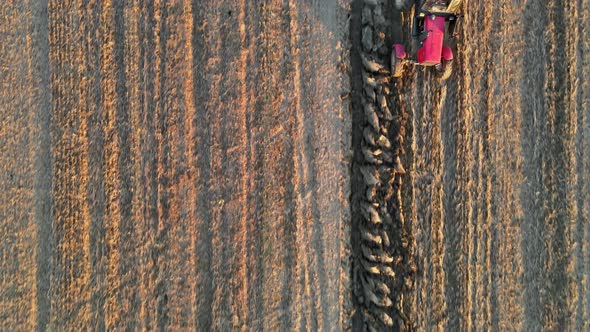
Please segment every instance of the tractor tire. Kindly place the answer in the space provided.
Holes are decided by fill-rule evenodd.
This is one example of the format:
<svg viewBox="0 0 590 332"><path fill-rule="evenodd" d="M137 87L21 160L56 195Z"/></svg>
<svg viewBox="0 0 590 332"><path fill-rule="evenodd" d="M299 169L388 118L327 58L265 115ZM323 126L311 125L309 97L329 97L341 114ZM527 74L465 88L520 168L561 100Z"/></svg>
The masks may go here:
<svg viewBox="0 0 590 332"><path fill-rule="evenodd" d="M404 68L404 65L402 59L399 59L396 55L395 48L394 48L391 53L391 73L394 78L398 78L402 76Z"/></svg>
<svg viewBox="0 0 590 332"><path fill-rule="evenodd" d="M451 76L453 68L453 61L451 60L443 60L442 63L442 67L438 72L438 76L441 81L445 81L446 80Z"/></svg>

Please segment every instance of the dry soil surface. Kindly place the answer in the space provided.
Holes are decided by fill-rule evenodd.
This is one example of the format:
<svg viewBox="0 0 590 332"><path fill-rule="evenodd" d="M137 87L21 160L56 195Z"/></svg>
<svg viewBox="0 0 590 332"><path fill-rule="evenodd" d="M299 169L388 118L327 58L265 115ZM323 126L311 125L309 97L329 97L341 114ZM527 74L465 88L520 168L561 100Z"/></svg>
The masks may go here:
<svg viewBox="0 0 590 332"><path fill-rule="evenodd" d="M0 1L0 330L271 330L342 330L364 328L365 304L352 292L364 282L352 277L363 254L358 226L363 223L356 199L366 193L359 167L364 114L360 104L364 78L361 74L362 12L365 5L386 9L383 41L408 40L408 18L392 11L392 0L134 1L69 0L21 1ZM390 257L394 275L380 280L396 302L379 312L392 316L392 327L408 330L590 330L590 0L465 0L465 16L455 50L455 70L449 81L441 83L430 69L408 67L402 79L388 82L391 95L379 90L394 114L389 135L407 173L396 173L385 197L374 198L390 205L392 214ZM387 57L375 50L375 60L385 62ZM379 174L395 173L385 163Z"/></svg>
<svg viewBox="0 0 590 332"><path fill-rule="evenodd" d="M0 330L162 330L303 330L334 329L348 324L349 300L347 249L350 128L348 101L340 99L351 81L342 64L347 58L349 6L345 0L191 1L49 1L3 1L0 5L0 228Z"/></svg>
<svg viewBox="0 0 590 332"><path fill-rule="evenodd" d="M416 68L404 77L401 97L404 109L410 116L407 164L411 170L407 176L405 191L407 218L411 220L418 271L407 309L413 325L419 330L589 330L590 327L590 136L590 2L582 0L547 1L543 0L497 1L470 0L465 2L465 16L456 52L455 71L451 79L445 83L438 82L431 70Z"/></svg>

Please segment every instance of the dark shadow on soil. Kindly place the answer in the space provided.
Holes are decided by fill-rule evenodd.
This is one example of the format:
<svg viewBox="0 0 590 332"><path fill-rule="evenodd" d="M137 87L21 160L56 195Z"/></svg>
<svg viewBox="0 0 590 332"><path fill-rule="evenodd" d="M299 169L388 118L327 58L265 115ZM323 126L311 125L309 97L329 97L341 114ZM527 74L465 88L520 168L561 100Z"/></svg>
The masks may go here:
<svg viewBox="0 0 590 332"><path fill-rule="evenodd" d="M34 203L37 238L36 249L36 290L35 306L37 310L35 320L37 330L45 331L51 315L49 292L50 288L52 240L53 202L51 193L53 168L51 150L51 137L50 133L51 119L51 104L49 58L49 39L48 0L34 1L30 3L32 15L32 55L34 67L34 74L39 84L38 105L35 116L39 130L38 142L39 146L35 156Z"/></svg>
<svg viewBox="0 0 590 332"><path fill-rule="evenodd" d="M522 100L520 107L522 111L523 124L520 135L524 161L523 165L525 180L520 198L524 215L521 229L524 276L523 284L525 285L524 298L525 330L539 330L543 323L543 309L544 297L540 295L545 280L546 248L543 240L545 232L545 212L543 206L547 194L542 181L543 160L545 153L544 144L538 146L539 142L545 143L543 137L546 133L547 113L545 106L545 98L544 83L546 79L545 66L545 61L538 61L545 57L544 44L544 37L547 19L547 2L543 0L530 0L526 3L524 11L525 15L522 21L524 25L524 38L525 42L524 63L522 74L523 79L521 91Z"/></svg>
<svg viewBox="0 0 590 332"><path fill-rule="evenodd" d="M569 315L574 313L569 312L568 303L568 297L573 295L568 293L569 286L568 271L568 263L571 258L568 254L571 244L567 242L571 234L567 234L569 229L571 204L567 199L570 186L568 182L570 167L569 162L567 141L569 137L569 132L567 114L570 110L565 99L568 82L568 60L566 56L567 45L566 26L567 20L564 9L566 5L563 0L551 1L550 15L555 41L546 44L547 49L552 48L554 52L547 60L551 62L548 67L553 77L552 88L550 92L549 104L553 112L551 131L550 148L550 162L544 174L550 174L550 205L552 210L557 212L553 226L553 232L550 245L552 252L552 261L548 272L549 276L549 289L550 293L548 301L554 309L553 318L560 328L566 330L571 329Z"/></svg>
<svg viewBox="0 0 590 332"><path fill-rule="evenodd" d="M212 269L212 259L213 253L211 223L212 218L211 211L211 198L210 185L211 181L210 154L211 141L210 128L210 118L207 113L207 103L210 94L207 73L201 66L205 66L210 55L207 48L194 46L191 51L193 60L191 70L194 74L194 78L192 90L195 91L193 103L196 107L195 117L191 119L192 125L196 129L192 138L194 155L190 156L196 160L196 166L200 171L196 186L197 197L195 202L199 223L197 227L197 236L195 236L194 256L197 257L196 270L200 275L199 281L196 286L196 312L194 325L197 330L209 331L212 327L212 319L211 315L214 295ZM206 35L202 28L204 17L203 5L198 2L192 2L193 28L191 32L192 45L207 45Z"/></svg>
<svg viewBox="0 0 590 332"><path fill-rule="evenodd" d="M360 213L358 202L364 188L364 183L358 167L363 161L361 149L362 132L365 119L362 109L361 96L363 87L362 78L362 64L360 56L361 40L361 15L363 7L363 0L354 0L352 3L349 35L351 39L351 47L350 56L351 72L350 76L351 98L352 141L353 157L351 164L351 172L350 176L351 192L350 203L351 211L350 240L352 251L351 269L352 307L353 312L352 321L352 331L361 331L363 327L362 307L357 298L354 294L357 294L359 287L357 277L354 275L357 268L359 254L361 254L359 225L362 217Z"/></svg>

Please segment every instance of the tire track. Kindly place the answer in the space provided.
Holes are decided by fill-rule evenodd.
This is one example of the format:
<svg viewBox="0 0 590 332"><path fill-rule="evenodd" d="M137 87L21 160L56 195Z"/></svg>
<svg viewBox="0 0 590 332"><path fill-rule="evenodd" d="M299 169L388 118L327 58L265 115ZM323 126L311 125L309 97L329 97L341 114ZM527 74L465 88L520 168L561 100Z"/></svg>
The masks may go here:
<svg viewBox="0 0 590 332"><path fill-rule="evenodd" d="M192 302L189 280L193 251L190 247L192 242L193 233L186 231L192 226L188 216L192 203L189 195L188 168L188 161L185 157L188 141L187 136L189 128L184 126L187 116L185 88L184 81L172 79L180 73L187 76L185 58L184 22L185 10L180 3L162 3L162 37L162 46L167 51L161 53L164 60L163 67L162 96L162 112L160 118L162 122L161 140L166 143L162 145L162 155L167 157L162 161L161 172L166 184L162 183L163 197L167 197L162 202L162 237L159 243L162 247L162 265L165 276L162 281L164 285L160 309L164 311L159 325L164 329L187 329L194 323L190 308L186 304Z"/></svg>
<svg viewBox="0 0 590 332"><path fill-rule="evenodd" d="M520 108L523 114L523 125L521 131L522 147L524 162L524 174L527 182L521 193L524 213L522 232L524 280L525 288L524 296L525 322L525 330L540 330L543 325L543 308L546 301L546 294L539 293L547 285L543 272L547 261L546 252L543 241L546 226L544 222L547 214L542 204L547 200L542 176L539 171L543 169L543 158L546 154L546 147L544 142L548 142L547 133L547 112L544 104L545 94L544 87L538 82L546 82L545 66L544 62L525 62L522 68L521 99ZM541 1L526 1L524 12L524 18L525 58L534 59L544 59L546 55L542 37L547 21L546 13L548 7Z"/></svg>
<svg viewBox="0 0 590 332"><path fill-rule="evenodd" d="M248 314L244 309L248 300L244 294L247 290L246 265L247 255L246 248L246 236L249 219L247 213L247 195L246 186L248 182L248 156L242 152L246 150L248 142L246 126L246 115L247 105L245 79L248 68L247 57L250 52L245 29L245 8L241 5L220 4L215 13L223 23L219 26L219 36L220 40L219 59L222 68L237 68L238 70L220 70L218 103L212 111L218 114L224 114L219 123L219 128L214 130L219 134L216 140L220 154L218 168L218 190L219 228L213 244L215 258L221 272L214 281L220 285L217 291L216 300L220 309L219 318L215 321L218 329L237 329L248 323L245 319ZM244 275L242 279L234 277L240 273Z"/></svg>
<svg viewBox="0 0 590 332"><path fill-rule="evenodd" d="M145 66L149 59L146 55L146 45L149 40L145 21L149 18L145 6L138 1L134 1L130 10L140 14L130 16L129 25L131 32L129 38L129 50L130 54L129 65L129 80L134 80L135 85L129 84L129 105L133 130L132 135L133 146L132 151L132 156L135 161L133 171L133 221L136 225L136 234L139 244L137 248L138 274L138 296L141 300L137 307L138 312L134 324L139 328L145 328L146 316L144 304L146 300L146 276L148 269L147 244L150 240L148 230L151 221L147 219L149 211L148 190L148 169L149 163L146 151L151 147L147 146L150 139L148 129L149 101L146 89L150 81L147 73L150 67ZM131 52L135 49L137 54Z"/></svg>
<svg viewBox="0 0 590 332"><path fill-rule="evenodd" d="M549 238L546 244L549 252L548 269L550 277L547 291L550 292L544 322L544 329L571 329L570 317L574 314L573 301L577 292L570 276L573 266L572 254L573 246L571 225L577 208L575 204L574 190L575 176L574 169L576 161L573 155L573 138L575 134L572 130L575 109L567 107L565 98L568 93L566 59L566 19L564 12L564 1L552 3L549 9L549 19L547 39L548 59L551 61L547 64L546 105L548 113L549 144L548 149L549 155L546 172L547 178L545 183L547 190L550 194L547 208L549 213L546 220L548 226Z"/></svg>
<svg viewBox="0 0 590 332"><path fill-rule="evenodd" d="M291 181L286 180L287 185L285 208L286 219L282 229L284 240L284 252L283 258L284 274L282 278L280 308L284 311L280 329L285 330L292 330L296 319L293 307L297 304L292 300L297 294L294 288L296 277L295 272L297 268L297 257L300 251L296 241L297 233L297 208L290 205L297 205L296 189L297 173L297 166L295 157L298 137L297 118L297 105L293 103L300 101L300 96L289 92L296 90L292 86L298 83L293 78L297 60L293 57L291 45L293 38L291 33L298 33L291 30L292 13L288 0L277 4L280 11L280 30L289 32L281 43L285 44L279 58L289 59L290 65L281 74L279 78L282 88L280 109L285 110L288 115L284 118L286 126L280 127L288 140L285 147L285 163L289 161L290 168L286 175Z"/></svg>
<svg viewBox="0 0 590 332"><path fill-rule="evenodd" d="M440 120L441 110L439 100L444 100L443 92L434 90L427 81L431 79L430 73L417 70L414 77L415 87L411 101L415 106L412 118L413 138L413 153L415 157L412 168L414 172L413 190L415 199L412 214L413 233L416 240L416 256L418 272L416 283L416 288L421 290L415 294L418 298L413 302L420 308L424 308L425 312L420 313L415 318L415 326L418 330L429 328L442 329L446 324L445 312L446 308L445 297L445 276L443 264L444 258L444 227L442 211L442 175L441 171L442 153Z"/></svg>
<svg viewBox="0 0 590 332"><path fill-rule="evenodd" d="M130 298L133 293L130 286L131 278L137 273L125 271L134 268L133 259L134 246L133 241L133 224L123 222L130 219L132 198L130 188L130 178L128 160L130 154L129 137L129 122L126 81L124 50L125 37L123 32L126 24L123 20L123 9L120 3L103 2L100 13L100 44L105 45L101 49L101 78L101 108L104 113L104 150L105 156L103 169L104 173L104 193L106 201L104 207L104 224L105 230L104 243L106 247L105 264L105 301L104 305L105 329L121 329L123 324L123 318L133 313L126 311L133 308L126 308L124 301Z"/></svg>
<svg viewBox="0 0 590 332"><path fill-rule="evenodd" d="M124 208L121 214L122 218L122 226L120 230L120 235L123 240L122 249L124 253L119 268L124 279L122 284L125 290L123 294L121 315L129 318L121 322L121 329L138 329L141 325L140 317L142 284L141 279L141 247L144 242L141 212L144 207L142 187L139 183L142 167L141 147L142 133L144 129L141 122L140 95L142 78L139 68L141 53L139 19L136 14L140 11L136 3L128 3L122 4L116 3L115 14L115 24L118 28L115 32L115 39L117 50L116 56L121 63L118 72L118 84L124 84L118 87L118 115L121 119L121 124L118 129L118 135L121 139L122 147L119 163L124 189L121 196L121 200Z"/></svg>
<svg viewBox="0 0 590 332"><path fill-rule="evenodd" d="M192 45L203 45L207 47L192 47L192 61L191 71L195 74L192 88L194 92L194 104L196 108L194 116L191 120L193 129L192 139L194 143L192 147L196 181L194 189L196 193L196 211L197 217L196 224L197 232L194 239L195 252L193 254L196 258L196 277L194 298L196 303L195 326L197 330L212 330L212 319L211 314L213 302L213 282L211 265L213 257L212 238L210 223L212 218L211 214L210 185L212 174L210 169L211 157L211 127L208 102L213 88L211 75L206 69L209 58L216 56L219 47L212 47L208 27L211 23L207 19L207 4L198 5L194 2L192 6L193 20L193 30L191 34Z"/></svg>
<svg viewBox="0 0 590 332"><path fill-rule="evenodd" d="M292 322L288 309L291 305L291 285L290 275L293 268L292 258L296 251L293 246L294 209L289 209L289 203L294 200L293 188L289 185L294 176L293 155L293 143L294 113L290 112L286 93L284 72L275 70L281 67L279 61L285 57L284 41L280 34L286 23L286 12L279 1L268 1L251 8L260 17L258 34L262 37L255 51L251 50L261 71L273 73L261 77L259 83L249 89L257 89L257 94L253 96L254 109L258 110L250 123L252 134L251 138L254 160L254 185L260 189L259 194L252 198L257 206L257 233L259 250L262 261L256 268L254 287L265 285L277 290L274 294L263 293L257 304L261 311L252 312L249 316L256 325L260 324L265 329L289 328ZM277 187L275 183L285 183L284 187ZM283 71L290 71L287 66ZM282 244L279 248L277 241Z"/></svg>
<svg viewBox="0 0 590 332"><path fill-rule="evenodd" d="M320 91L318 84L321 78L315 75L318 71L315 61L309 61L312 57L323 58L321 52L315 52L318 42L317 37L322 32L314 30L314 24L311 18L313 13L320 12L321 8L314 0L306 6L301 6L297 17L301 19L301 24L298 24L302 38L300 63L304 70L301 74L301 82L308 82L299 88L303 96L301 114L298 120L303 122L299 124L301 130L297 139L302 139L301 149L306 156L302 159L307 160L303 166L301 184L302 193L306 199L303 204L305 211L303 220L307 221L302 227L304 231L305 243L309 243L305 250L306 270L308 283L307 288L312 287L309 291L311 296L310 311L310 326L312 330L327 328L331 325L328 319L329 311L326 306L327 297L325 260L323 256L325 251L325 243L322 237L323 225L321 225L319 206L321 196L319 183L317 162L319 145L317 134L316 125L320 123L323 109L317 96ZM317 113L315 117L311 118L311 112Z"/></svg>
<svg viewBox="0 0 590 332"><path fill-rule="evenodd" d="M346 73L339 67L341 63L339 59L344 43L348 38L345 29L339 30L340 25L346 22L348 10L346 2L329 2L316 0L311 2L312 17L320 17L314 20L311 41L313 45L307 58L317 60L311 62L309 67L312 74L323 73L315 77L315 83L309 86L315 89L312 111L306 118L311 128L314 156L315 178L314 199L317 216L313 228L316 241L319 280L316 285L320 286L322 322L321 329L336 329L344 327L338 323L340 317L339 306L345 304L339 301L343 273L340 252L342 245L348 241L347 233L342 233L341 228L347 221L342 212L348 198L340 195L350 168L343 152L345 144L342 140L342 129L346 127L346 119L343 115L346 106L340 98L346 87ZM285 82L290 79L286 75ZM300 243L297 247L304 246Z"/></svg>
<svg viewBox="0 0 590 332"><path fill-rule="evenodd" d="M499 234L504 227L505 220L511 217L497 210L495 206L508 206L510 202L494 204L494 200L501 199L493 196L496 184L495 177L502 177L504 181L510 181L509 177L505 177L501 165L494 169L493 164L501 163L502 157L498 157L498 141L504 140L503 133L494 124L503 120L500 114L502 107L496 104L497 95L495 82L501 74L501 64L504 59L499 54L495 60L493 50L500 49L500 39L496 27L500 21L504 11L498 4L489 8L480 3L476 4L470 3L474 5L469 12L464 27L471 27L470 16L476 21L475 31L465 32L463 36L467 55L463 57L463 67L467 68L467 73L472 69L474 73L486 73L472 96L469 87L478 80L464 84L464 89L468 95L462 104L474 118L466 121L475 122L473 127L469 129L475 137L471 141L471 148L476 157L469 167L475 180L470 190L475 199L470 203L471 207L470 217L466 218L469 223L469 233L465 241L470 241L469 252L469 264L466 268L467 277L464 283L471 282L468 289L470 304L464 309L467 317L465 323L467 328L483 329L490 326L497 329L500 313L497 309L498 302L497 281L495 277L500 273L509 274L509 271L498 272L504 265L498 263L498 257L505 248L510 248L510 243L507 245L497 244L504 241ZM474 40L469 40L468 36L479 31L483 34L482 47L477 47ZM470 79L466 73L466 82ZM498 69L493 66L496 61ZM498 13L493 16L488 13ZM486 17L482 21L479 17Z"/></svg>
<svg viewBox="0 0 590 332"><path fill-rule="evenodd" d="M54 207L54 250L52 259L51 292L51 310L53 314L49 324L49 329L55 329L58 325L74 329L84 329L89 327L89 306L90 293L88 289L89 279L89 252L84 248L89 248L88 238L89 228L89 221L87 217L88 206L85 202L83 189L88 185L88 179L80 170L88 159L88 148L84 143L84 126L81 122L84 114L77 89L80 84L81 43L80 24L84 18L83 14L75 10L72 2L51 2L49 4L49 41L50 49L49 58L53 101L52 116L54 123L52 130L52 151L54 156L53 185Z"/></svg>
<svg viewBox="0 0 590 332"><path fill-rule="evenodd" d="M524 60L513 60L525 58L522 38L517 37L523 34L522 25L516 24L517 19L522 13L522 7L515 3L500 6L499 22L514 21L513 29L493 29L493 40L498 41L490 46L490 68L493 74L489 93L493 114L488 125L493 128L490 134L490 151L494 168L490 170L491 189L488 195L491 199L492 221L495 225L492 246L490 254L491 279L494 298L492 302L491 323L501 329L513 328L523 329L523 314L522 297L524 293L523 276L523 258L521 248L525 243L520 231L523 216L522 207L525 202L521 201L518 190L523 187L526 180L523 176L523 159L516 156L522 156L521 144L515 134L521 131L523 120L522 110L516 108L512 114L505 111L523 102L523 97L518 94L520 90L509 85L494 84L494 82L515 82L516 87L523 78L514 72L514 68L522 67ZM500 65L495 64L494 49L499 50L501 55Z"/></svg>
<svg viewBox="0 0 590 332"><path fill-rule="evenodd" d="M129 43L129 34L131 23L126 14L126 4L115 2L113 10L114 36L114 61L118 64L115 68L115 104L117 110L115 114L117 120L116 129L119 154L116 163L119 181L117 192L119 207L118 215L120 246L121 255L119 261L118 271L121 281L121 289L118 301L118 316L121 317L116 329L133 328L138 324L134 320L138 314L139 300L137 296L139 285L139 281L137 277L139 270L137 261L138 253L137 228L135 223L131 222L133 215L132 203L134 199L133 188L133 167L134 162L131 158L133 141L132 132L132 117L130 113L129 90L128 82L129 64L127 60L130 56L126 47ZM125 321L124 317L135 317Z"/></svg>
<svg viewBox="0 0 590 332"><path fill-rule="evenodd" d="M115 70L117 77L117 110L115 114L117 120L123 120L123 126L116 125L114 130L116 139L122 142L125 135L128 147L121 147L128 150L124 156L135 162L129 164L120 156L120 168L113 171L122 173L120 177L126 172L132 193L130 210L125 212L130 217L121 220L118 234L123 239L116 249L122 252L119 267L123 287L130 290L129 294L117 300L121 307L117 306L118 314L123 314L127 309L137 314L123 323L128 329L141 327L149 329L158 324L157 302L161 294L157 290L159 285L158 275L160 266L165 270L169 270L166 265L157 263L165 253L160 247L158 233L158 225L162 219L158 209L161 195L156 189L158 185L158 152L162 119L159 109L163 106L159 98L162 85L160 79L164 74L156 76L154 68L161 69L165 60L160 57L158 40L159 32L155 17L158 12L152 3L143 4L136 2L125 6L118 4L111 10L116 14L109 19L116 22L112 37L115 41L113 55L118 58ZM129 263L134 262L137 266L130 266L131 273L122 265L125 259ZM125 74L124 86L120 86L119 74ZM117 19L117 15L125 15L125 19ZM132 305L138 301L137 307L127 307ZM136 18L132 13L140 13ZM119 108L122 103L125 109ZM119 100L124 95L123 102Z"/></svg>
<svg viewBox="0 0 590 332"><path fill-rule="evenodd" d="M414 161L417 157L415 153L414 138L415 131L413 119L415 111L412 101L413 95L412 76L409 76L410 82L401 81L396 84L398 96L396 106L399 110L397 116L401 117L401 127L405 129L405 133L399 143L404 153L401 157L402 164L408 167L408 172L400 178L407 184L401 187L399 200L404 208L402 212L403 219L406 223L404 231L409 245L406 254L405 268L411 272L407 274L405 283L408 285L401 295L402 309L406 317L404 326L400 326L400 330L407 331L415 330L423 324L420 320L419 307L416 302L422 292L418 286L421 271L417 270L421 260L417 253L419 249L417 241L421 237L414 232L418 230L416 223L416 194L414 189L416 184L416 175ZM410 23L408 13L401 12L399 19L399 27L394 27L394 36L400 36L398 40L408 41L410 37L407 27ZM414 68L409 69L409 73L413 72Z"/></svg>
<svg viewBox="0 0 590 332"><path fill-rule="evenodd" d="M313 92L314 88L307 88L305 82L311 82L309 63L305 61L305 52L311 47L308 39L310 35L310 23L305 11L299 8L294 9L296 15L291 25L294 29L291 33L297 36L296 53L297 57L295 62L298 66L298 85L293 87L297 90L299 106L297 110L297 131L301 139L297 141L298 148L296 189L299 194L297 205L300 223L296 228L301 229L301 235L297 243L311 243L310 220L314 220L311 214L311 198L309 185L310 179L310 166L313 161L313 157L310 153L310 137L309 128L306 124L306 111L312 107L308 93ZM305 315L303 321L299 320L298 324L306 329L317 330L319 324L321 324L318 311L318 290L310 282L316 278L313 269L313 260L315 256L309 247L297 253L302 266L300 278L300 288L303 293L301 297L304 301Z"/></svg>
<svg viewBox="0 0 590 332"><path fill-rule="evenodd" d="M466 12L462 41L459 45L463 50L458 53L464 79L461 85L461 93L460 108L465 109L470 118L464 120L472 122L467 132L471 137L469 144L469 148L473 157L462 162L466 163L469 159L467 168L472 181L469 194L471 198L468 215L466 219L467 263L465 267L459 267L459 270L464 270L467 275L468 282L465 287L466 303L464 329L481 329L489 323L490 305L490 291L494 288L490 284L491 274L489 270L491 237L490 230L492 217L491 204L491 179L490 168L486 162L491 156L490 140L492 127L490 118L494 116L490 107L489 96L485 91L489 85L490 75L483 75L479 81L475 79L474 73L485 72L489 68L490 54L487 46L490 40L491 29L485 27L484 22L491 20L490 15L486 15L484 4L470 2ZM481 43L484 47L474 47L467 37L477 32L482 30ZM481 128L481 133L472 128ZM481 57L485 61L478 61ZM494 12L493 8L489 11Z"/></svg>
<svg viewBox="0 0 590 332"><path fill-rule="evenodd" d="M471 214L471 196L469 190L471 186L469 172L473 165L473 161L469 145L472 120L470 110L461 104L459 95L461 88L458 78L463 76L462 68L455 64L454 72L447 82L441 82L440 120L442 147L442 186L443 232L445 251L444 261L445 269L445 301L448 305L446 314L448 318L447 329L456 330L466 328L466 324L472 304L469 300L467 287L469 276L468 264L469 252L469 241L468 234L473 233L469 228L469 218ZM457 57L461 64L465 63L459 51Z"/></svg>
<svg viewBox="0 0 590 332"><path fill-rule="evenodd" d="M225 272L228 264L225 253L228 242L226 235L226 225L223 212L225 202L224 197L224 164L226 160L223 145L224 134L223 129L224 116L217 116L223 109L222 97L224 80L223 63L224 46L221 32L223 13L222 2L207 4L210 9L209 14L212 19L211 25L206 27L210 33L206 44L212 48L212 56L207 59L205 69L209 76L209 81L211 85L209 98L206 108L210 125L211 144L209 148L211 178L209 183L210 189L209 204L211 216L210 224L211 234L211 261L210 265L212 282L213 296L210 315L213 329L226 330L230 328L231 315L227 299L229 294L225 284L227 280Z"/></svg>
<svg viewBox="0 0 590 332"><path fill-rule="evenodd" d="M262 244L262 229L261 218L259 212L262 208L262 200L256 199L256 193L262 192L262 182L259 173L249 177L247 200L250 204L248 208L248 214L252 219L247 228L248 240L247 246L248 250L247 261L255 261L247 268L248 282L247 293L249 326L255 330L263 330L263 318L266 314L261 292L256 291L263 288L263 259L256 260L255 257L262 257L262 246L257 244ZM257 133L254 129L259 121L258 114L263 105L261 100L257 98L258 92L264 85L262 70L258 71L254 68L263 68L260 53L262 38L253 38L251 42L256 51L251 57L251 66L247 67L247 77L253 77L246 84L246 92L254 110L246 114L246 130L249 134L248 138L249 146L248 151L249 169L256 170L262 166L262 151L258 149L255 138ZM258 11L256 5L249 4L246 9L253 22L253 29L260 37L262 24L262 13Z"/></svg>
<svg viewBox="0 0 590 332"><path fill-rule="evenodd" d="M27 4L31 11L29 31L31 38L27 46L29 50L28 62L31 85L36 86L31 97L30 136L32 163L34 171L33 180L33 197L35 232L35 286L32 312L34 317L34 323L30 327L37 330L45 330L50 317L49 302L51 245L52 231L51 227L52 217L52 199L51 195L52 179L52 162L50 134L51 114L51 99L49 85L50 86L48 34L47 1L32 1Z"/></svg>

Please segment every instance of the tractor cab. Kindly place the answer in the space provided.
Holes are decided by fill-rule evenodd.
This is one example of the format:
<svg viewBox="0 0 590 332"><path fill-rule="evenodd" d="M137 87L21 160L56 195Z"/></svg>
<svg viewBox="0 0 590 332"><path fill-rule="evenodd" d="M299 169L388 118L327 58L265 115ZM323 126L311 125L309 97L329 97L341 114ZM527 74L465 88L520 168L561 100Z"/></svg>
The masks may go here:
<svg viewBox="0 0 590 332"><path fill-rule="evenodd" d="M393 51L391 57L391 68L394 77L400 77L403 71L403 64L408 62L414 65L429 66L434 66L438 73L440 78L444 80L450 76L452 69L453 52L449 46L444 44L447 36L451 38L455 38L455 31L457 20L461 17L459 13L461 6L461 0L416 0L413 6L412 25L411 36L414 42L414 48L411 53L414 55L411 59L406 57L407 53L403 44L394 44Z"/></svg>
<svg viewBox="0 0 590 332"><path fill-rule="evenodd" d="M440 16L431 15L425 18L421 18L421 26L419 31L416 35L420 40L420 47L417 52L417 61L420 65L427 66L432 66L441 62L445 29L445 18ZM415 20L416 23L419 20Z"/></svg>

